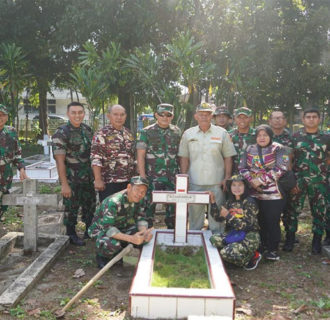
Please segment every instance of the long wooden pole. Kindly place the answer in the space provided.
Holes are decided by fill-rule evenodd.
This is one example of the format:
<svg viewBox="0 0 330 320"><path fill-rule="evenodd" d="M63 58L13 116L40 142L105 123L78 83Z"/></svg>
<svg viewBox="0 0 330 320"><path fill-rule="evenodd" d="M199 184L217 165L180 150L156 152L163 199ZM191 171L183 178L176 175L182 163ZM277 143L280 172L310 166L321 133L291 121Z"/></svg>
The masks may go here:
<svg viewBox="0 0 330 320"><path fill-rule="evenodd" d="M126 254L130 252L134 245L130 244L126 247L118 254L111 260L93 277L76 295L58 312L57 311L57 316L60 317L64 316L65 312L71 307L73 303L79 299L98 279Z"/></svg>

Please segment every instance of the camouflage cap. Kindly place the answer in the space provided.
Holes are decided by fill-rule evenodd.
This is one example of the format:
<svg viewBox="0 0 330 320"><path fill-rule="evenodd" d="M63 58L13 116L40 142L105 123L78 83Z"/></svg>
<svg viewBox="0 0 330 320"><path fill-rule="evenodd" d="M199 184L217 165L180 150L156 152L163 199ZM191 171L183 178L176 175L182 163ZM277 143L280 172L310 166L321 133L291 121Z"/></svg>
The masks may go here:
<svg viewBox="0 0 330 320"><path fill-rule="evenodd" d="M240 174L236 175L234 175L230 178L227 180L234 181L245 181L245 178Z"/></svg>
<svg viewBox="0 0 330 320"><path fill-rule="evenodd" d="M252 115L252 110L246 107L242 107L237 109L236 109L234 113L235 117L241 114L248 116L246 117L251 117Z"/></svg>
<svg viewBox="0 0 330 320"><path fill-rule="evenodd" d="M158 114L163 112L167 112L173 115L174 113L174 106L170 104L167 104L164 103L157 105L157 109L156 111Z"/></svg>
<svg viewBox="0 0 330 320"><path fill-rule="evenodd" d="M8 109L5 105L1 104L0 105L0 112L4 113L4 114L8 115L9 111L8 113Z"/></svg>
<svg viewBox="0 0 330 320"><path fill-rule="evenodd" d="M231 117L231 115L227 107L223 105L222 106L216 107L214 114L214 116L222 114L224 114L230 117Z"/></svg>
<svg viewBox="0 0 330 320"><path fill-rule="evenodd" d="M213 111L212 105L206 102L204 102L200 104L196 107L196 112L201 111L212 112L213 114L214 109Z"/></svg>
<svg viewBox="0 0 330 320"><path fill-rule="evenodd" d="M135 185L144 185L148 187L149 185L148 181L144 178L140 176L135 176L130 179L130 184Z"/></svg>

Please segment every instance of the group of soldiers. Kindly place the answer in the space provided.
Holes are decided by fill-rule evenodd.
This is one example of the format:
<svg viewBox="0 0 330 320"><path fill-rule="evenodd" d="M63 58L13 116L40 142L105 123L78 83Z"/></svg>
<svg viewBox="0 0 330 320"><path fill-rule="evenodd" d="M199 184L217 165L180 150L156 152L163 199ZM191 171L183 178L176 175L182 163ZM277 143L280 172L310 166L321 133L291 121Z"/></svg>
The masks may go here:
<svg viewBox="0 0 330 320"><path fill-rule="evenodd" d="M172 123L174 116L174 106L167 104L161 104L156 107L155 116L156 122L142 130L136 142L129 129L123 127L127 117L125 107L117 104L109 107L107 114L109 121L108 125L94 133L90 127L84 124L85 110L80 102L72 102L67 107L68 122L58 128L52 138L53 151L57 166L65 208L65 225L72 244L80 246L84 245L84 239L95 238L97 250L97 264L101 268L123 247L130 242L138 247L152 238L151 229L155 212L155 206L152 202L152 190L175 190L175 175L181 173L189 175L189 190L213 192L219 209L225 200L226 182L234 174L238 174L238 164L247 147L255 142L255 130L251 127L252 119L252 112L249 108L243 107L236 109L233 118L226 106L215 107L207 103L198 104L194 117L198 124L182 133L180 129ZM283 111L273 111L268 120L274 134L274 141L284 145L291 160L291 167L297 179L297 186L286 196L289 200L283 217L286 233L286 239L283 249L287 251L293 251L298 222L298 217L302 210L305 197L308 196L313 219L313 253L320 253L322 234L326 232L325 244L330 245L329 178L329 134L319 130L320 118L319 110L305 110L302 120L304 127L292 136L286 128L287 123ZM13 129L4 125L8 118L7 108L0 106L1 195L7 192L11 185L13 165L17 165L21 173L21 179L26 178L17 136ZM205 212L205 205L190 205L189 210L189 229L198 230L204 228ZM83 239L78 237L75 228L80 207L86 228ZM175 210L173 205L167 205L165 221L167 227L172 229L174 225ZM216 221L208 214L208 228L214 232L223 232L225 227L224 223ZM96 190L99 194L100 205L96 208Z"/></svg>

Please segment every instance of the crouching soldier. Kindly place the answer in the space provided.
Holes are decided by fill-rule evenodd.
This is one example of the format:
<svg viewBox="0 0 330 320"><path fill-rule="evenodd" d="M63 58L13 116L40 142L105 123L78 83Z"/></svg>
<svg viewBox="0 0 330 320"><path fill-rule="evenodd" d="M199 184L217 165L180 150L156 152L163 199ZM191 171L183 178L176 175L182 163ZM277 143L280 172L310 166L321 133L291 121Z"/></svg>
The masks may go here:
<svg viewBox="0 0 330 320"><path fill-rule="evenodd" d="M258 213L258 208L257 204L253 198L247 195L248 191L247 184L243 177L239 175L234 175L227 182L228 198L224 207L218 208L214 199L214 195L211 193L211 213L216 221L226 221L226 226L225 233L220 235L216 234L210 238L211 243L218 248L222 259L228 262L244 268L246 270L252 270L256 268L261 259L261 255L257 250L260 244L260 237L258 231L259 230L257 217Z"/></svg>
<svg viewBox="0 0 330 320"><path fill-rule="evenodd" d="M151 229L148 229L148 223L141 203L146 194L148 187L148 181L140 176L132 177L126 189L108 197L107 197L97 209L92 224L89 229L89 235L96 240L96 245L97 251L96 258L97 266L101 269L120 251L130 243L139 246L151 240L152 236Z"/></svg>

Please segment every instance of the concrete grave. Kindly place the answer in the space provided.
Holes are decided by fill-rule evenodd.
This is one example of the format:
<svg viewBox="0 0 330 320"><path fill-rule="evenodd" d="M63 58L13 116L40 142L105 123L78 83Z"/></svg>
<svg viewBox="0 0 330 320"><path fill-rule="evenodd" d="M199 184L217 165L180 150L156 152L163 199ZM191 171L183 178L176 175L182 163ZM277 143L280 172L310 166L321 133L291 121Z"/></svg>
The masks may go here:
<svg viewBox="0 0 330 320"><path fill-rule="evenodd" d="M45 243L50 243L30 265L26 268L24 270L0 295L0 309L9 309L15 307L22 298L26 295L29 290L43 275L51 266L55 260L63 251L69 243L69 236L57 236L40 234L38 240L40 246ZM11 232L0 239L0 259L2 267L6 258L7 259L14 247L23 242L24 233Z"/></svg>
<svg viewBox="0 0 330 320"><path fill-rule="evenodd" d="M54 183L58 181L58 174L55 161L53 157L52 149L51 144L51 139L49 136L45 135L43 140L38 140L38 144L41 144L44 148L44 155L39 155L28 158L33 162L27 161L28 164L25 169L27 174L29 178L33 179L37 179L44 182L54 182ZM19 180L19 172L18 170L13 179L15 181ZM37 161L33 161L33 160L38 158L43 160ZM50 160L44 160L48 158Z"/></svg>
<svg viewBox="0 0 330 320"><path fill-rule="evenodd" d="M179 230L153 230L153 238L148 244L144 245L129 294L130 315L137 318L156 319L162 318L169 319L186 318L191 316L202 317L217 317L217 319L233 319L235 311L235 296L217 249L211 245L209 239L212 235L211 231L187 231L187 207L188 203L209 203L209 193L198 193L188 192L188 175L177 175L177 183L175 192L154 192L153 200L168 203L176 203L176 219L175 228L179 228ZM168 288L152 287L151 284L155 251L157 245L176 246L195 246L204 248L205 258L208 268L209 281L211 285L211 289L185 288Z"/></svg>
<svg viewBox="0 0 330 320"><path fill-rule="evenodd" d="M24 249L26 252L33 251L37 251L38 227L38 220L37 207L38 205L49 206L57 207L58 201L58 195L54 194L37 194L37 180L27 179L23 181L23 194L11 194L3 196L3 204L6 205L24 206Z"/></svg>
<svg viewBox="0 0 330 320"><path fill-rule="evenodd" d="M0 281L1 285L5 284L0 290L0 309L12 308L25 296L28 291L42 276L50 267L56 258L62 253L64 249L69 243L69 236L51 234L45 234L39 231L47 231L47 224L54 223L54 216L57 223L62 225L63 214L59 217L60 213L56 215L52 214L52 218L44 214L40 229L38 226L38 221L37 206L44 206L57 207L58 203L58 195L54 194L37 194L37 181L29 179L23 181L23 194L11 194L3 196L3 203L7 205L22 205L24 212L24 233L11 232L0 239L0 259L1 263L0 274ZM24 265L24 269L17 268L17 264ZM25 267L32 259L32 263Z"/></svg>

